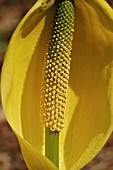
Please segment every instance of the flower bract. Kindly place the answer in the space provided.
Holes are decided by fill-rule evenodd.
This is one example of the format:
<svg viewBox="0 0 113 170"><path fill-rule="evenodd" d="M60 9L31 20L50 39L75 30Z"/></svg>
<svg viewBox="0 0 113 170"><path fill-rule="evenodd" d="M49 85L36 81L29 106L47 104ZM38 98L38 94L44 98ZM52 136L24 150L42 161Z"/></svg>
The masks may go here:
<svg viewBox="0 0 113 170"><path fill-rule="evenodd" d="M75 22L74 35L71 56L72 59L71 64L67 97L64 128L60 135L59 152L60 156L59 161L59 170L79 170L89 162L101 149L109 137L113 129L113 10L107 3L105 0L75 0ZM2 90L2 101L7 120L18 138L25 161L30 170L57 170L54 164L44 156L44 129L40 122L40 104L41 86L43 65L46 52L51 33L51 26L53 22L57 3L52 0L48 1L44 0L38 0L35 4L22 20L15 31L9 44L4 61L2 72L2 84L1 82Z"/></svg>

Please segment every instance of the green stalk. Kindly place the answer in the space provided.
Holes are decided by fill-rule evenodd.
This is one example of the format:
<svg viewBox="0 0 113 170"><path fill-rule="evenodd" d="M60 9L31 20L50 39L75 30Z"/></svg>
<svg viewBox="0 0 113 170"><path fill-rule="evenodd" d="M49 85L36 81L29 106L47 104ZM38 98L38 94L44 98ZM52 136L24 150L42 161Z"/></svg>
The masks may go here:
<svg viewBox="0 0 113 170"><path fill-rule="evenodd" d="M58 169L59 167L59 132L55 131L54 132L49 129L50 128L45 128L45 156L49 159L55 164Z"/></svg>

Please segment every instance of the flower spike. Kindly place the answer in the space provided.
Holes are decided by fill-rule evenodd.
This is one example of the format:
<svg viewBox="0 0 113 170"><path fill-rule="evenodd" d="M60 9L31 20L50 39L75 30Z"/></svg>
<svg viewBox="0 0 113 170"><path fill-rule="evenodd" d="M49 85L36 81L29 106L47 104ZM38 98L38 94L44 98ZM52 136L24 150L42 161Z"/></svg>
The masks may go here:
<svg viewBox="0 0 113 170"><path fill-rule="evenodd" d="M52 30L52 34L48 49L48 52L45 59L45 63L44 70L42 90L41 105L41 118L43 123L47 128L49 127L51 131L56 131L60 132L63 129L64 125L64 116L66 105L66 100L68 84L70 67L70 63L71 59L70 57L72 46L73 35L74 27L74 7L71 1L69 0L64 0L66 1L61 1L58 5L54 22Z"/></svg>

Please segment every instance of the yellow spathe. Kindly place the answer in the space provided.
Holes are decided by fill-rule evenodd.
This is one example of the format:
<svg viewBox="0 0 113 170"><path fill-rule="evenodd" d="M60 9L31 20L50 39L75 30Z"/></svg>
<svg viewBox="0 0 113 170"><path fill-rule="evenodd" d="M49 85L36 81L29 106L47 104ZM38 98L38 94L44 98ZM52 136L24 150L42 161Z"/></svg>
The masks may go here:
<svg viewBox="0 0 113 170"><path fill-rule="evenodd" d="M72 54L72 58L70 75L66 109L65 118L65 128L60 134L60 157L59 162L60 170L79 170L91 160L101 149L109 137L113 129L113 74L113 10L107 3L105 0L75 0L75 27ZM40 120L40 99L42 74L44 58L47 51L48 42L50 37L51 26L55 13L56 4L53 5L54 1L48 1L47 7L43 7L42 2L47 2L44 0L39 0L26 15L15 31L8 47L3 66L2 73L2 102L7 119L13 130L17 136L27 165L30 170L58 170L44 155L44 129L41 125Z"/></svg>

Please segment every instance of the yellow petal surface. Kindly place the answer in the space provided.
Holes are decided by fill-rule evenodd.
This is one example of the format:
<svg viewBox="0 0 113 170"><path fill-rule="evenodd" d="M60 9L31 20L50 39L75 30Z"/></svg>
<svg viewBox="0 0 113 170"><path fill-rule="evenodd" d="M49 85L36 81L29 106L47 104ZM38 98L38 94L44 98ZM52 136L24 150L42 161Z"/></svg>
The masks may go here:
<svg viewBox="0 0 113 170"><path fill-rule="evenodd" d="M65 127L63 131L60 135L60 158L59 160L60 170L79 170L93 158L99 151L105 143L113 129L112 87L113 87L112 79L113 41L113 11L107 3L103 0L76 0L75 3L76 13L74 38L73 43L71 68L65 118ZM50 1L45 8L43 4L46 1L39 0L24 18L19 25L14 34L10 43L6 54L2 72L2 100L7 119L18 138L27 165L30 170L47 170L51 169L53 170L58 169L44 156L44 129L40 123L40 98L42 74L44 59L47 49L48 42L50 35L51 24L55 13L54 5L50 8L54 1Z"/></svg>
<svg viewBox="0 0 113 170"><path fill-rule="evenodd" d="M73 44L71 69L69 86L66 115L64 132L63 130L60 137L61 139L61 159L62 161L60 169L65 170L76 170L80 169L90 161L99 151L103 146L107 140L111 133L113 129L113 65L113 11L111 7L103 0L75 0L75 7L76 11L74 39ZM64 155L62 158L62 154Z"/></svg>

